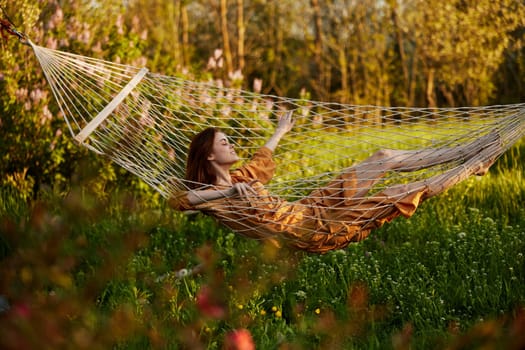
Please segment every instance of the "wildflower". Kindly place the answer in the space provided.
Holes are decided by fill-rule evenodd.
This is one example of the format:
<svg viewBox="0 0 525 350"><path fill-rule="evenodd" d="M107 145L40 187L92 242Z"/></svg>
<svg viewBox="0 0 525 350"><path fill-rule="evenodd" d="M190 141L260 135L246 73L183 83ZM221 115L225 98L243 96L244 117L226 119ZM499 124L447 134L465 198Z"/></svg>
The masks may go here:
<svg viewBox="0 0 525 350"><path fill-rule="evenodd" d="M265 310L261 310L260 313L260 315L264 316L265 314L266 316L266 311Z"/></svg>
<svg viewBox="0 0 525 350"><path fill-rule="evenodd" d="M315 314L319 315L321 312L320 308L316 308L314 312L315 312Z"/></svg>
<svg viewBox="0 0 525 350"><path fill-rule="evenodd" d="M222 319L225 315L225 308L216 295L213 294L211 288L207 286L202 286L198 293L196 297L196 303L197 307L202 314L209 317L216 319Z"/></svg>
<svg viewBox="0 0 525 350"><path fill-rule="evenodd" d="M255 350L255 345L252 338L251 333L246 329L237 329L226 334L225 338L224 347L225 350Z"/></svg>
<svg viewBox="0 0 525 350"><path fill-rule="evenodd" d="M275 312L279 309L275 306L272 306L271 310L273 311L271 312Z"/></svg>
<svg viewBox="0 0 525 350"><path fill-rule="evenodd" d="M275 317L280 318L282 317L282 312L278 310L275 312Z"/></svg>
<svg viewBox="0 0 525 350"><path fill-rule="evenodd" d="M230 79L230 80L235 81L242 81L243 77L241 70L236 70L233 72L229 72L228 75Z"/></svg>
<svg viewBox="0 0 525 350"><path fill-rule="evenodd" d="M253 82L253 88L254 92L259 93L261 92L262 88L262 79L256 78L255 78Z"/></svg>
<svg viewBox="0 0 525 350"><path fill-rule="evenodd" d="M176 276L177 278L181 278L185 277L189 275L189 271L187 269L183 268L184 269L181 269L176 272Z"/></svg>
<svg viewBox="0 0 525 350"><path fill-rule="evenodd" d="M33 101L34 103L38 103L45 97L45 93L40 89L37 88L36 90L32 90L29 94L29 96Z"/></svg>
<svg viewBox="0 0 525 350"><path fill-rule="evenodd" d="M245 307L241 304L238 304L237 307L240 311L241 310Z"/></svg>
<svg viewBox="0 0 525 350"><path fill-rule="evenodd" d="M210 57L207 63L207 69L215 69L217 67L217 63L215 59L212 57Z"/></svg>
<svg viewBox="0 0 525 350"><path fill-rule="evenodd" d="M24 88L20 88L15 91L15 97L17 100L17 102L20 102L26 99L28 95L28 90Z"/></svg>
<svg viewBox="0 0 525 350"><path fill-rule="evenodd" d="M28 319L30 315L31 312L29 306L25 303L20 303L13 305L12 310L14 316L21 319Z"/></svg>
<svg viewBox="0 0 525 350"><path fill-rule="evenodd" d="M494 220L490 217L485 217L484 220L487 224L494 224Z"/></svg>
<svg viewBox="0 0 525 350"><path fill-rule="evenodd" d="M300 290L295 293L297 297L302 299L306 298L306 293L304 291Z"/></svg>
<svg viewBox="0 0 525 350"><path fill-rule="evenodd" d="M124 33L124 27L123 29L124 24L124 20L122 15L118 15L116 21L115 25L117 29L117 33L120 35L123 35Z"/></svg>

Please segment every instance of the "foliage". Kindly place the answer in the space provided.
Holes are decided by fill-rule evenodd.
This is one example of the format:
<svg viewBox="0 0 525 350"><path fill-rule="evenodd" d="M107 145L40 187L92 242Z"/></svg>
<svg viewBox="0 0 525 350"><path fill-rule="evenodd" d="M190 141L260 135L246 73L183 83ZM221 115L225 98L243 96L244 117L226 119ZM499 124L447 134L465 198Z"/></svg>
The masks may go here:
<svg viewBox="0 0 525 350"><path fill-rule="evenodd" d="M0 120L3 141L0 146L1 160L0 170L2 186L10 186L16 189L26 198L33 196L41 186L53 187L60 191L66 190L71 177L79 167L79 160L83 159L91 164L91 168L98 169L99 177L92 179L92 184L102 196L115 182L118 174L120 181L136 186L141 186L139 182L101 157L96 157L74 144L69 134L69 130L52 98L49 88L35 58L23 59L29 52L29 48L13 40L2 42L5 53L0 59L1 64L5 69L0 80L2 118ZM112 60L137 64L142 60L139 35L132 31L126 33L122 23L104 23L101 19L109 19L123 10L118 7L114 9L106 2L107 8L91 8L89 4L71 3L22 1L16 2L0 3L7 13L13 14L11 20L19 25L18 29L27 32L31 40L41 43L52 49L59 49L95 57L102 56Z"/></svg>
<svg viewBox="0 0 525 350"><path fill-rule="evenodd" d="M525 184L522 176L523 164L520 160L521 144L499 160L493 171L480 180L472 179L425 203L410 220L399 219L377 231L365 241L321 256L290 251L239 237L202 215L187 216L155 203L147 203L125 191L114 191L112 196L102 200L89 185L89 178L81 178L66 197L43 191L38 200L26 202L5 188L1 190L0 297L0 346L7 349L68 347L137 349L154 348L218 348L244 343L259 349L302 348L466 348L477 346L518 349L524 345L525 246L524 227ZM500 211L494 212L493 202L501 203Z"/></svg>
<svg viewBox="0 0 525 350"><path fill-rule="evenodd" d="M76 147L33 56L13 38L3 39L0 60L0 160L0 346L4 348L215 348L253 341L260 348L408 348L461 348L482 345L517 349L524 346L524 223L523 143L512 149L482 181L470 180L425 205L411 221L399 220L376 232L372 237L343 251L317 256L283 250L238 237L201 215L190 217L171 212L143 183L104 160ZM219 1L118 1L0 0L18 29L42 46L149 68L162 73L221 79L224 84L241 84L247 89L255 77L264 79L263 92L372 104L445 105L519 101L523 94L521 83L525 70L522 44L524 4L520 1L447 1L443 2L411 1L334 1L315 8L321 25L315 27L311 1L236 1L220 12ZM234 20L241 5L245 11L245 58L238 55L240 25ZM227 71L216 53L224 52L226 37L231 39L232 71ZM221 13L229 20L225 26L218 26Z"/></svg>
<svg viewBox="0 0 525 350"><path fill-rule="evenodd" d="M441 94L452 105L472 104L477 105L486 103L494 93L494 74L505 58L505 51L513 37L508 35L523 24L523 17L517 14L523 10L518 2L504 0L496 4L492 1L468 1L435 2L431 1L416 1L413 11L409 14L407 23L413 36L413 49L415 58L421 61L427 86L431 89L427 94L427 100L435 100L437 94ZM427 101L431 104L437 102Z"/></svg>

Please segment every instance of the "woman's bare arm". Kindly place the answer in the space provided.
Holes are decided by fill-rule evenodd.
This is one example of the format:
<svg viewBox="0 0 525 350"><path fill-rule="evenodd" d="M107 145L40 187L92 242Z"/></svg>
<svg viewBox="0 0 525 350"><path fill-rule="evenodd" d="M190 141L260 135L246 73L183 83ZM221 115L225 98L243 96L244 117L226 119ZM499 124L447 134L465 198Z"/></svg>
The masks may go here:
<svg viewBox="0 0 525 350"><path fill-rule="evenodd" d="M251 195L255 195L258 193L251 186L258 180L253 180L249 182L245 182L235 183L232 187L223 190L221 189L192 190L188 191L187 197L190 204L193 205L198 205L206 202L215 200L223 198L234 197L238 196L241 197L247 197Z"/></svg>
<svg viewBox="0 0 525 350"><path fill-rule="evenodd" d="M219 189L193 190L188 191L187 197L190 204L193 205L198 205L207 202L223 198L239 196L240 197L247 197L251 195L255 195L258 193L252 188L252 184L259 180L253 180L249 182L234 183L232 187L223 190ZM284 135L291 130L295 122L292 117L293 112L289 111L279 119L278 124L274 133L268 140L265 145L265 146L273 152Z"/></svg>
<svg viewBox="0 0 525 350"><path fill-rule="evenodd" d="M295 121L292 117L293 111L288 111L285 115L279 118L278 124L273 135L269 138L265 145L269 149L273 152L276 148L281 139L285 134L291 130L293 126Z"/></svg>

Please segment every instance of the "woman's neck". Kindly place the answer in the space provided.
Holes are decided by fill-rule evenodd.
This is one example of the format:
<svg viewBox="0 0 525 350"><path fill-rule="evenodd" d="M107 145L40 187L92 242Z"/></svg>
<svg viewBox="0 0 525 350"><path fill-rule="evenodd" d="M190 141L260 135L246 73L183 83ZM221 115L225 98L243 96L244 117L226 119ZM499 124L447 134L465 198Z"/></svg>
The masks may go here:
<svg viewBox="0 0 525 350"><path fill-rule="evenodd" d="M215 185L229 186L233 186L232 181L230 173L230 167L223 167L215 165L214 167L215 169L216 178Z"/></svg>

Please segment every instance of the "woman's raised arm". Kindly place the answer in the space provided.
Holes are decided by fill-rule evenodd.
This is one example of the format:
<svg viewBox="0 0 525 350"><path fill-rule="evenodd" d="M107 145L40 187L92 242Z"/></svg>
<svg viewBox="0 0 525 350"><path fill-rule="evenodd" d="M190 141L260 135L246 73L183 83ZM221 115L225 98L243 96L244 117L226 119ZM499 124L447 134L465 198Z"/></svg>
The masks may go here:
<svg viewBox="0 0 525 350"><path fill-rule="evenodd" d="M265 145L265 146L273 152L276 148L281 139L285 134L291 130L295 122L295 121L292 117L293 111L288 111L283 116L279 118L277 126L274 133L268 140Z"/></svg>

